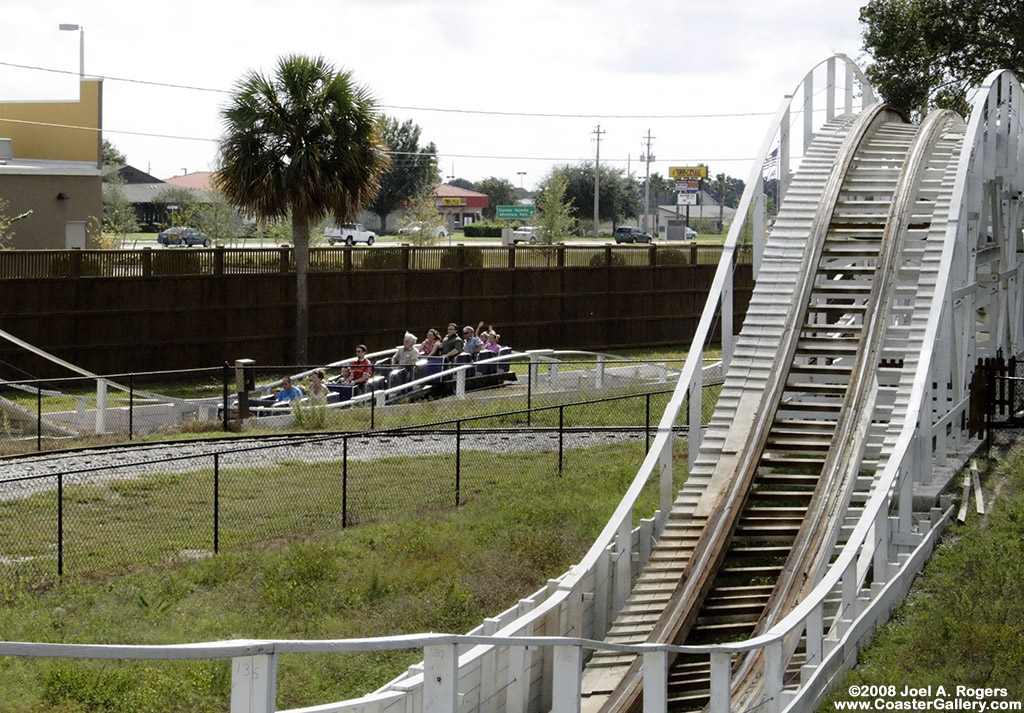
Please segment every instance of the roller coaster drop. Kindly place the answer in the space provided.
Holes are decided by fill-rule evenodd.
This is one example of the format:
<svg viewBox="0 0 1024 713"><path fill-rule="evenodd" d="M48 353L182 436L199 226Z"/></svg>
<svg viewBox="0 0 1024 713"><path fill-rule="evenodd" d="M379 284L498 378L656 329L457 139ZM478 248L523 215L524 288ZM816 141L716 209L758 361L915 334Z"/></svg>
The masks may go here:
<svg viewBox="0 0 1024 713"><path fill-rule="evenodd" d="M751 217L754 236L761 236L762 162L777 141L781 180L780 212L769 239L755 243L757 285L740 335L723 343L726 383L710 424L700 424L700 366L713 318L731 315L731 258L743 225L739 218L731 228L713 288L677 391L633 488L583 562L510 614L473 633L501 636L569 636L601 641L579 676L581 656L553 649L478 646L459 657L460 710L520 712L561 708L609 713L676 710L809 710L843 671L854 663L859 647L905 593L950 511L937 495L978 444L966 434L968 387L977 358L1020 354L1024 329L1021 270L1024 176L1020 84L1010 72L994 72L981 89L967 124L953 112L937 111L915 127L895 110L873 101L871 88L850 59L838 54L803 78L800 106L787 96L766 137L736 215ZM672 497L670 431L688 394L691 472L684 489ZM631 498L655 472L661 481L662 508L652 522L633 531ZM415 669L378 693L403 691L425 704L424 674ZM826 71L825 123L815 128L815 71ZM845 112L837 113L836 65L846 68ZM789 135L793 108L803 115L803 142ZM791 176L790 158L797 143L804 155ZM857 87L863 103L858 113L852 107Z"/></svg>
<svg viewBox="0 0 1024 713"><path fill-rule="evenodd" d="M424 647L424 661L376 692L361 698L292 711L383 713L619 713L703 710L811 711L905 595L953 509L941 492L979 444L967 431L968 389L975 361L983 357L1020 355L1024 344L1024 295L1020 261L1024 248L1024 131L1019 80L1010 72L995 71L981 87L967 122L949 111L934 112L917 127L889 107L874 102L872 89L852 60L838 54L810 71L779 108L753 166L692 346L651 448L623 500L583 560L546 587L464 636L426 635L359 641L242 641L170 647L107 647L0 642L0 655L174 658L232 657L232 711L275 711L276 656L281 653ZM736 247L746 224L753 228L756 286L741 332L733 336L731 278ZM702 360L715 319L722 320L724 385L711 422L701 423ZM768 241L764 241L762 161L777 149L781 207ZM672 487L673 428L688 419L690 474L681 492ZM658 482L661 508L633 529L636 498L650 481ZM823 91L815 91L815 77L825 74Z"/></svg>

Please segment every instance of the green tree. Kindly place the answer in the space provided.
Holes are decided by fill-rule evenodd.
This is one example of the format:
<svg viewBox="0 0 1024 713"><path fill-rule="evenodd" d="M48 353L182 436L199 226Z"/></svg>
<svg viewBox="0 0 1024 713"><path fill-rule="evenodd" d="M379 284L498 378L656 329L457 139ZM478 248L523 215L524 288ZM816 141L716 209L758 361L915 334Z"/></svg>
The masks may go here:
<svg viewBox="0 0 1024 713"><path fill-rule="evenodd" d="M895 105L914 117L924 116L932 107L950 108L967 114L967 96L970 88L981 83L990 72L997 69L1010 69L1021 75L1024 71L1024 16L1018 0L870 0L860 11L865 48L875 62L867 68L867 75L886 101Z"/></svg>
<svg viewBox="0 0 1024 713"><path fill-rule="evenodd" d="M243 229L242 219L235 208L223 195L220 191L213 191L208 202L196 204L194 214L195 226L211 239L216 244L223 245L229 242L242 233Z"/></svg>
<svg viewBox="0 0 1024 713"><path fill-rule="evenodd" d="M416 246L426 246L434 244L437 239L438 228L445 225L444 217L438 212L435 196L431 186L409 201L406 213L399 226L404 230L403 239Z"/></svg>
<svg viewBox="0 0 1024 713"><path fill-rule="evenodd" d="M382 140L392 155L390 168L382 175L378 189L368 208L379 217L381 234L387 233L387 217L398 207L437 183L440 179L436 147L432 142L423 148L419 147L421 128L410 119L401 124L395 118L383 117L381 132Z"/></svg>
<svg viewBox="0 0 1024 713"><path fill-rule="evenodd" d="M119 150L108 140L104 138L102 141L102 161L104 165L115 166L123 165L127 163L127 158L125 154Z"/></svg>
<svg viewBox="0 0 1024 713"><path fill-rule="evenodd" d="M540 229L540 243L551 244L562 241L570 235L575 225L574 209L567 195L568 179L563 171L555 169L542 183L538 191L536 202L536 213L534 222Z"/></svg>
<svg viewBox="0 0 1024 713"><path fill-rule="evenodd" d="M706 185L708 191L721 205L732 208L737 206L742 196L746 183L742 180L734 177L728 176L724 173L719 173L712 179L708 181Z"/></svg>
<svg viewBox="0 0 1024 713"><path fill-rule="evenodd" d="M623 171L603 164L600 169L599 202L599 218L601 222L610 222L616 225L625 219L637 216L637 182ZM583 219L592 218L594 211L594 163L581 163L573 165L568 163L553 170L562 173L566 179L565 195L575 214Z"/></svg>
<svg viewBox="0 0 1024 713"><path fill-rule="evenodd" d="M496 206L501 205L511 205L518 204L517 190L513 184L506 179L491 176L476 183L473 190L487 195L489 199L489 206L482 211L483 218L494 219L496 215Z"/></svg>
<svg viewBox="0 0 1024 713"><path fill-rule="evenodd" d="M127 234L137 232L140 228L138 218L134 207L123 192L123 182L115 172L108 176L102 187L102 220L100 240L101 245L107 247L115 247L117 243L109 238L104 242L103 237L110 236L122 244Z"/></svg>
<svg viewBox="0 0 1024 713"><path fill-rule="evenodd" d="M448 181L448 185L455 187L462 188L468 190L475 190L475 184L467 179L461 178L456 178Z"/></svg>
<svg viewBox="0 0 1024 713"><path fill-rule="evenodd" d="M19 215L11 217L7 217L8 201L0 197L0 248L6 247L14 236L14 232L10 227L15 223L32 215L32 210L27 211Z"/></svg>
<svg viewBox="0 0 1024 713"><path fill-rule="evenodd" d="M165 206L169 226L179 226L198 227L198 215L201 204L198 195L190 189L182 187L170 187L162 190L153 198L152 203Z"/></svg>
<svg viewBox="0 0 1024 713"><path fill-rule="evenodd" d="M225 133L220 145L220 164L216 180L229 201L265 221L290 214L293 234L296 280L295 362L307 363L308 323L308 275L310 226L330 214L339 224L354 220L360 208L371 200L389 163L380 135L381 125L368 89L355 83L349 71L338 72L324 58L293 55L280 58L271 77L251 70L239 82L222 114Z"/></svg>

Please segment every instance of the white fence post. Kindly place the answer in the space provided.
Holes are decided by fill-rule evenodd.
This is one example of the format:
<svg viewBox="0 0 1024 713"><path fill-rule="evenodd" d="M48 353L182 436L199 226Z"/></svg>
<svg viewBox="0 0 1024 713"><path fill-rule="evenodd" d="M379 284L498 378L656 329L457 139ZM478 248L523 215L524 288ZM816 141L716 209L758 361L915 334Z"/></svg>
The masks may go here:
<svg viewBox="0 0 1024 713"><path fill-rule="evenodd" d="M479 710L483 713L494 713L497 709L495 695L498 688L496 680L497 668L497 646L491 646L481 659L481 677ZM494 635L500 628L501 620L497 618L487 618L482 625L482 633L486 636Z"/></svg>
<svg viewBox="0 0 1024 713"><path fill-rule="evenodd" d="M456 644L442 644L424 646L423 697L422 713L455 713L458 709L458 657Z"/></svg>
<svg viewBox="0 0 1024 713"><path fill-rule="evenodd" d="M579 713L581 706L582 652L581 647L563 645L554 647L553 690L552 709L553 713Z"/></svg>
<svg viewBox="0 0 1024 713"><path fill-rule="evenodd" d="M730 652L715 651L710 654L710 700L709 707L710 713L729 713L731 700L731 672L732 658Z"/></svg>
<svg viewBox="0 0 1024 713"><path fill-rule="evenodd" d="M764 647L764 690L765 706L763 710L769 713L780 713L782 709L783 677L784 671L782 641L778 639Z"/></svg>
<svg viewBox="0 0 1024 713"><path fill-rule="evenodd" d="M230 713L274 713L276 705L276 654L260 654L248 656L234 657L232 663Z"/></svg>
<svg viewBox="0 0 1024 713"><path fill-rule="evenodd" d="M106 427L105 423L106 419L107 397L107 382L103 379L97 379L97 385L96 404L95 429L95 434L102 434L106 433Z"/></svg>
<svg viewBox="0 0 1024 713"><path fill-rule="evenodd" d="M668 660L666 651L644 651L643 656L643 713L667 713L667 690Z"/></svg>
<svg viewBox="0 0 1024 713"><path fill-rule="evenodd" d="M613 598L613 609L616 616L628 598L631 588L632 566L632 518L626 518L620 523L616 537L616 551Z"/></svg>

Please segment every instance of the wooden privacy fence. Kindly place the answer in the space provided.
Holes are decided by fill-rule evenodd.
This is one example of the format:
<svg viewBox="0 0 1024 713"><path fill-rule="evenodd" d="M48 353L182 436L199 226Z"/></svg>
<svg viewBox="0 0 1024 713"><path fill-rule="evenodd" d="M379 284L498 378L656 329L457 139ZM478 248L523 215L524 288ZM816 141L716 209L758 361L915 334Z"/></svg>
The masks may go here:
<svg viewBox="0 0 1024 713"><path fill-rule="evenodd" d="M359 342L376 349L397 345L408 328L421 338L428 327L443 328L449 321L475 325L481 320L496 327L503 343L518 349L554 348L606 349L687 344L695 328L721 252L718 246L588 246L458 247L338 247L310 249L310 359L317 364L348 356ZM265 365L291 364L295 289L292 249L282 247L97 251L0 251L0 328L72 363L100 373L207 366L248 356ZM7 378L64 375L16 346L1 343L0 374ZM738 329L752 289L750 250L739 252L734 310Z"/></svg>

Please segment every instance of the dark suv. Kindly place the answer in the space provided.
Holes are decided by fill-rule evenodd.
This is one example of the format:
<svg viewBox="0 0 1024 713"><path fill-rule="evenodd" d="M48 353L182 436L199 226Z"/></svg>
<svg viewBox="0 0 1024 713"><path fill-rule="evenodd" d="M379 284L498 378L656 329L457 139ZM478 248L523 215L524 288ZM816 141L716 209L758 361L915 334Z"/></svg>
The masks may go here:
<svg viewBox="0 0 1024 713"><path fill-rule="evenodd" d="M641 229L636 227L619 226L614 233L614 238L616 243L652 243L652 236Z"/></svg>
<svg viewBox="0 0 1024 713"><path fill-rule="evenodd" d="M210 247L213 242L198 229L186 227L173 227L159 233L157 239L158 243L165 246L180 245L187 247L195 245L201 245L205 247Z"/></svg>

